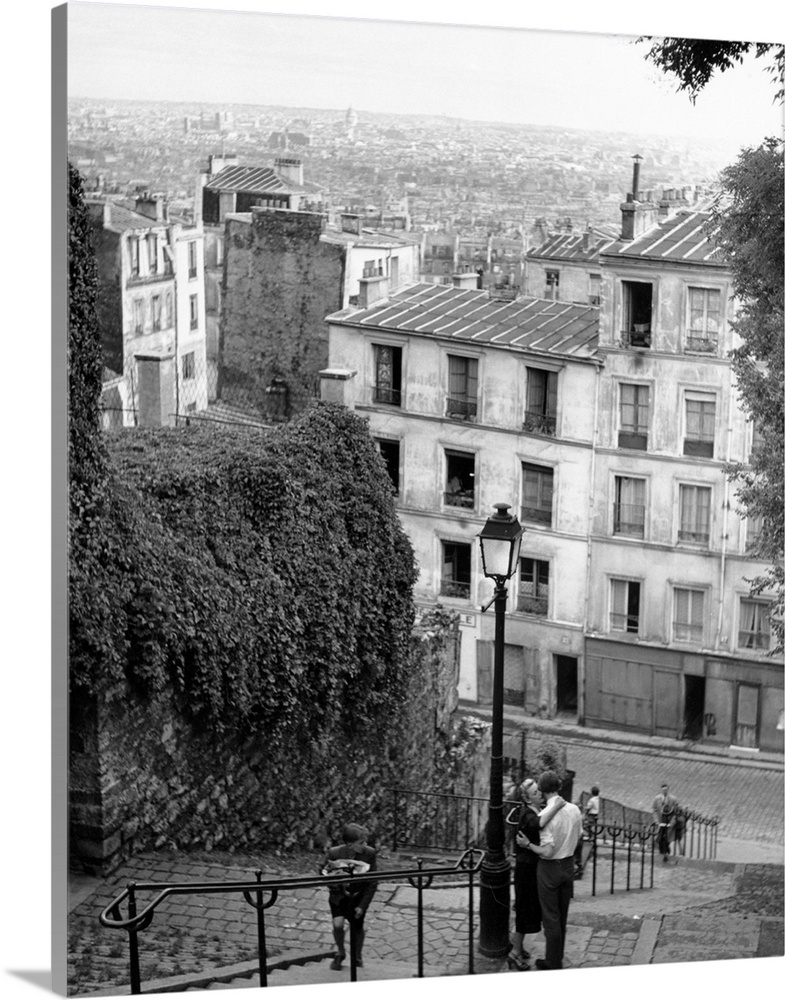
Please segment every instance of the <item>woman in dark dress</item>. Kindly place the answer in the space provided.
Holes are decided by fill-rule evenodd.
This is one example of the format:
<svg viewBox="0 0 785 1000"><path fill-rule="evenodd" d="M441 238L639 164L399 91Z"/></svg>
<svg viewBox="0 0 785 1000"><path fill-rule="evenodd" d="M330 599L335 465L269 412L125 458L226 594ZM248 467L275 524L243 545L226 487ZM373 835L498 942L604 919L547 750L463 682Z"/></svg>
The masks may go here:
<svg viewBox="0 0 785 1000"><path fill-rule="evenodd" d="M537 887L537 870L538 856L533 852L519 845L516 834L516 856L514 874L515 900L515 932L511 934L511 950L508 956L508 968L518 971L526 971L530 968L525 960L531 956L523 947L524 935L538 933L541 928L541 913ZM526 839L536 845L540 844L539 806L542 800L537 784L533 779L529 778L522 783L523 804L520 810L517 834L523 833Z"/></svg>

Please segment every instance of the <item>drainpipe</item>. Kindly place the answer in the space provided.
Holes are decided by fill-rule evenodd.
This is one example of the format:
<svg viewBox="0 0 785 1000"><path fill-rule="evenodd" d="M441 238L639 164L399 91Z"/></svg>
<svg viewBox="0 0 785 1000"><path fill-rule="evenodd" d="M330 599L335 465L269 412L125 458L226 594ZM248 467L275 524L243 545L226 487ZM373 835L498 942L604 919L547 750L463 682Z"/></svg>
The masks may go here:
<svg viewBox="0 0 785 1000"><path fill-rule="evenodd" d="M715 642L715 649L720 650L720 646L724 623L724 608L726 580L727 535L730 504L730 482L726 474L725 479L723 510L723 525L722 529L719 606L717 630ZM729 411L727 434L726 463L730 463L732 451L731 447L733 430L732 419Z"/></svg>
<svg viewBox="0 0 785 1000"><path fill-rule="evenodd" d="M175 336L175 407L176 411L175 418L175 427L180 415L179 401L180 385L179 327L179 320L178 297L179 290L177 276L176 236L173 226L167 230L173 279L173 316Z"/></svg>
<svg viewBox="0 0 785 1000"><path fill-rule="evenodd" d="M600 379L601 365L595 367L594 430L590 468L588 507L587 555L586 564L584 602L584 644L583 683L580 688L579 695L579 720L585 718L585 639L588 616L588 606L591 577L593 518L595 491L595 471L599 422L598 418Z"/></svg>

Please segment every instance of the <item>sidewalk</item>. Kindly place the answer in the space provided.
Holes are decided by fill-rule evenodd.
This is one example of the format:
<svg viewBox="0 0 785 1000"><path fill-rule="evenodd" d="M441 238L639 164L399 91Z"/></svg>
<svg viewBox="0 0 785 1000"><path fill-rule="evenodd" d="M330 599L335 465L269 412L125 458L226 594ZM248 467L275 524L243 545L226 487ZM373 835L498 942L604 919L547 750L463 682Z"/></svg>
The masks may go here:
<svg viewBox="0 0 785 1000"><path fill-rule="evenodd" d="M562 718L547 719L534 716L517 706L504 705L504 729L518 729L523 725L533 733L546 732L557 738L569 739L588 744L599 744L608 743L645 748L654 753L659 752L670 755L694 755L700 759L712 758L719 762L742 766L746 763L756 767L775 770L783 770L785 759L783 752L770 752L738 747L703 743L611 729L587 728L570 719ZM473 715L490 722L492 717L492 708L488 705L480 705L463 699L459 701L458 715Z"/></svg>
<svg viewBox="0 0 785 1000"><path fill-rule="evenodd" d="M590 872L576 885L568 929L565 967L580 968L783 955L783 868L779 866L681 860L655 867L653 889L618 890L611 895L598 865L598 895L592 898ZM129 880L165 882L246 879L260 866L269 876L312 872L318 860L314 855L247 857L232 855L155 852L136 857L108 880L78 878L69 897L69 995L122 995L128 993L128 944L125 934L100 927L98 914ZM139 933L144 992L208 988L211 983L246 987L257 983L255 912L241 897L192 895L168 899L148 930ZM337 973L328 968L333 946L325 891L312 889L283 894L266 916L270 985L344 981L349 979L348 967ZM369 912L364 966L357 975L364 980L409 978L417 974L416 890L405 884L381 884ZM440 888L425 890L425 976L464 975L468 970L467 886L456 883ZM507 973L505 961L484 958L477 953L475 928L475 973ZM534 958L545 955L542 934L525 943ZM383 868L408 867L408 862L383 857Z"/></svg>

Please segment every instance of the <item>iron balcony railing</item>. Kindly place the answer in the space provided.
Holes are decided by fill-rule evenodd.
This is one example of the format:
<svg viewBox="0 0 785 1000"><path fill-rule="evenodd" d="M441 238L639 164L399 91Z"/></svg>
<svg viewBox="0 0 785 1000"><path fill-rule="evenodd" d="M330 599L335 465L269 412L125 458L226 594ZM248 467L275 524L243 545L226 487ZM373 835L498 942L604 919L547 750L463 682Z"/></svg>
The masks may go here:
<svg viewBox="0 0 785 1000"><path fill-rule="evenodd" d="M613 517L613 533L627 536L644 538L645 515L646 509L644 505L621 503L615 503Z"/></svg>
<svg viewBox="0 0 785 1000"><path fill-rule="evenodd" d="M717 337L707 337L687 336L685 346L687 351L709 354L717 354L718 342Z"/></svg>
<svg viewBox="0 0 785 1000"><path fill-rule="evenodd" d="M484 855L481 850L465 850L451 868L439 867L425 868L422 859L417 860L416 867L343 876L304 876L264 879L262 870L255 871L253 880L216 882L171 883L130 882L100 914L99 921L105 927L124 931L128 934L131 994L141 994L140 953L140 933L149 927L158 910L172 897L186 895L223 895L240 894L256 912L257 920L256 932L259 963L259 987L268 987L268 972L265 924L265 913L273 907L281 893L295 890L327 887L359 881L382 883L407 882L417 890L417 977L424 977L424 911L423 892L433 884L434 878L468 880L468 973L474 974L475 877L479 871ZM353 983L357 978L356 946L354 922L350 920L350 978ZM154 893L153 897L143 906L138 898L141 893ZM125 904L125 917L120 909Z"/></svg>
<svg viewBox="0 0 785 1000"><path fill-rule="evenodd" d="M446 401L446 415L451 418L456 419L472 419L476 418L477 412L477 400L472 400L464 398L448 397Z"/></svg>
<svg viewBox="0 0 785 1000"><path fill-rule="evenodd" d="M530 433L548 436L555 436L556 417L554 416L526 410L522 427L524 431Z"/></svg>
<svg viewBox="0 0 785 1000"><path fill-rule="evenodd" d="M474 489L470 490L462 490L454 492L450 491L445 491L444 496L444 502L446 506L469 508L474 508Z"/></svg>
<svg viewBox="0 0 785 1000"><path fill-rule="evenodd" d="M375 386L373 392L374 402L397 406L401 406L401 390L387 387Z"/></svg>

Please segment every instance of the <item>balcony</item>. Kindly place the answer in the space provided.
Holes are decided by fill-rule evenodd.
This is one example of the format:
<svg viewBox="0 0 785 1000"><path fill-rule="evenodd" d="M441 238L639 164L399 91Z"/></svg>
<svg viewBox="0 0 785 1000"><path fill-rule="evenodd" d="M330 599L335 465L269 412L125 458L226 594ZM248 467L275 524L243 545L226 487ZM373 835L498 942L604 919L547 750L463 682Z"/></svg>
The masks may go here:
<svg viewBox="0 0 785 1000"><path fill-rule="evenodd" d="M373 401L377 403L396 406L401 406L401 390L393 388L376 386L373 390Z"/></svg>
<svg viewBox="0 0 785 1000"><path fill-rule="evenodd" d="M634 450L641 450L646 451L648 442L648 434L639 432L620 430L618 436L618 447Z"/></svg>
<svg viewBox="0 0 785 1000"><path fill-rule="evenodd" d="M651 348L651 331L650 324L634 324L632 330L622 331L622 342L624 346L635 348Z"/></svg>
<svg viewBox="0 0 785 1000"><path fill-rule="evenodd" d="M717 355L718 351L718 342L716 337L703 337L689 336L686 338L685 351L711 355Z"/></svg>
<svg viewBox="0 0 785 1000"><path fill-rule="evenodd" d="M462 420L472 420L476 419L477 411L477 401L452 397L448 397L446 401L446 416L451 419Z"/></svg>
<svg viewBox="0 0 785 1000"><path fill-rule="evenodd" d="M442 580L440 592L442 596L456 598L469 599L470 595L470 581Z"/></svg>
<svg viewBox="0 0 785 1000"><path fill-rule="evenodd" d="M532 594L520 594L518 599L517 610L519 612L531 614L543 617L547 617L548 601L547 594L543 596L536 596Z"/></svg>
<svg viewBox="0 0 785 1000"><path fill-rule="evenodd" d="M554 416L526 410L522 427L524 432L547 436L555 436L556 417Z"/></svg>
<svg viewBox="0 0 785 1000"><path fill-rule="evenodd" d="M445 491L444 496L444 502L446 506L473 509L474 507L474 490Z"/></svg>
<svg viewBox="0 0 785 1000"><path fill-rule="evenodd" d="M645 506L641 505L615 503L614 507L613 520L613 534L640 538L644 538Z"/></svg>
<svg viewBox="0 0 785 1000"><path fill-rule="evenodd" d="M685 543L708 546L709 541L709 534L708 530L704 531L680 529L678 533L678 540Z"/></svg>

